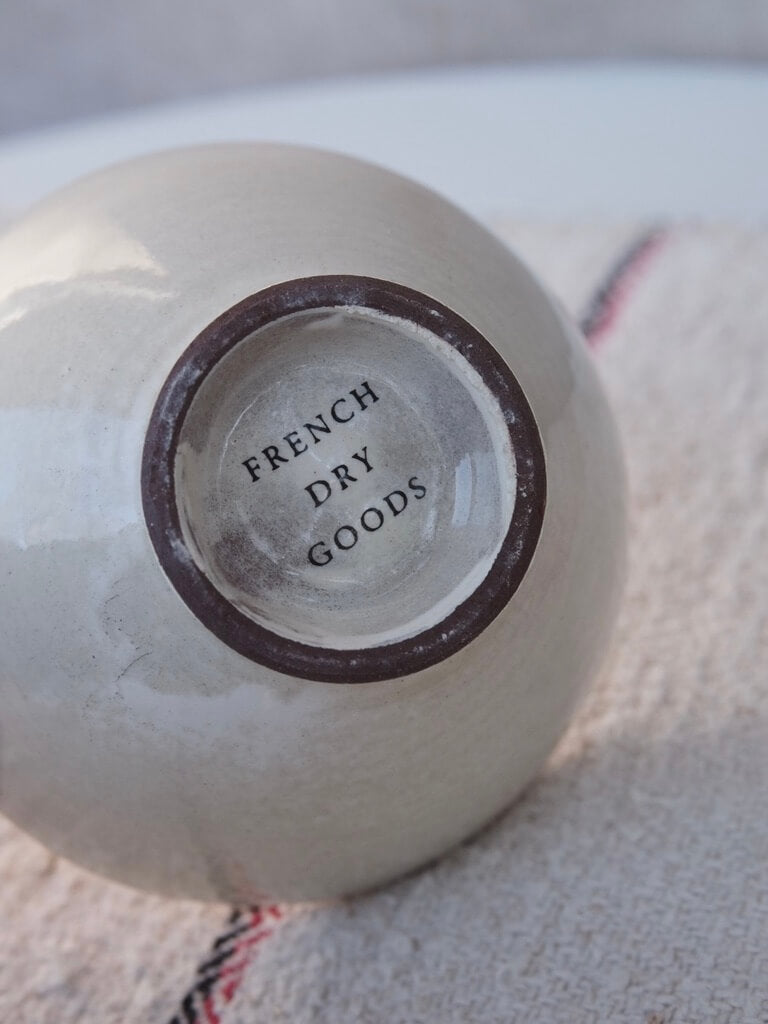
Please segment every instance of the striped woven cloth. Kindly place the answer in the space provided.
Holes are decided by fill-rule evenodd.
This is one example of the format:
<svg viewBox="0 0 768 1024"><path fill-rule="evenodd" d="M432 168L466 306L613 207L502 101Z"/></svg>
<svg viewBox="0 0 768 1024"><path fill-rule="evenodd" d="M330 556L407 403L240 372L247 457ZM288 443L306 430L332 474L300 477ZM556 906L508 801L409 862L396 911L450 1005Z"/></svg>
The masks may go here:
<svg viewBox="0 0 768 1024"><path fill-rule="evenodd" d="M0 1020L23 1024L197 1024L348 1022L591 1024L605 1021L644 1024L766 1024L768 1015L768 233L697 226L657 230L632 226L560 228L501 224L496 227L522 253L584 326L620 420L629 466L632 508L629 585L612 655L571 727L536 782L495 824L435 865L369 896L336 905L230 908L171 901L129 891L55 858L9 824L0 821Z"/></svg>

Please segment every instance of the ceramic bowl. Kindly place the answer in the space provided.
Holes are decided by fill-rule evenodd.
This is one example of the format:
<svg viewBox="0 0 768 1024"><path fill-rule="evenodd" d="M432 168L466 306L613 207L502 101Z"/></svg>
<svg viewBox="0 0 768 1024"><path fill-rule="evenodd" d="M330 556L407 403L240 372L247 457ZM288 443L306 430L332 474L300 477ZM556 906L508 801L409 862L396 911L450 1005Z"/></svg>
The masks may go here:
<svg viewBox="0 0 768 1024"><path fill-rule="evenodd" d="M494 236L437 195L387 171L338 155L286 146L242 144L168 152L114 167L70 186L30 211L0 242L0 399L5 467L0 503L1 808L55 851L124 882L173 895L237 901L326 898L365 890L428 861L484 825L514 798L549 754L604 650L619 598L624 556L624 486L616 430L582 339L530 273Z"/></svg>

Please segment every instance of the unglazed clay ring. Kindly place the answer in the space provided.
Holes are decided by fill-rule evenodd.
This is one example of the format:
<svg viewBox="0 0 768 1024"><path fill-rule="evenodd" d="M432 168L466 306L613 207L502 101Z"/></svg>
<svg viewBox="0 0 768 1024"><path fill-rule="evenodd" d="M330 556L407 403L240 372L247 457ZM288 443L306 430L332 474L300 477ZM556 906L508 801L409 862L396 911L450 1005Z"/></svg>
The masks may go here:
<svg viewBox="0 0 768 1024"><path fill-rule="evenodd" d="M506 604L526 572L542 527L546 487L543 451L531 410L510 368L476 329L444 305L401 285L349 274L286 281L246 298L206 327L176 362L155 405L144 448L142 482L145 517L161 566L193 613L227 645L256 662L298 677L336 682L366 682L411 674L445 659L478 635ZM323 448L340 444L346 461L327 466ZM442 513L447 501L453 504L451 517Z"/></svg>

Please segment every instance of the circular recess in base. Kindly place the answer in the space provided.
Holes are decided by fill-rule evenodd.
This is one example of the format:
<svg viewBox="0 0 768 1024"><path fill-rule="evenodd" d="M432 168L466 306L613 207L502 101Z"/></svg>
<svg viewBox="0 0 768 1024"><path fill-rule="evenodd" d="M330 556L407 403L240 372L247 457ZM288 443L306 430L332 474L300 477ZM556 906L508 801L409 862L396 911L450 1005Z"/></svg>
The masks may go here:
<svg viewBox="0 0 768 1024"><path fill-rule="evenodd" d="M541 530L546 486L543 450L531 409L512 371L485 338L456 313L428 297L398 284L355 276L323 276L283 282L247 298L212 322L188 347L171 372L155 405L144 446L142 484L145 519L163 571L194 614L227 645L254 661L291 676L340 683L363 682L403 676L444 660L478 635L508 602L527 570Z"/></svg>

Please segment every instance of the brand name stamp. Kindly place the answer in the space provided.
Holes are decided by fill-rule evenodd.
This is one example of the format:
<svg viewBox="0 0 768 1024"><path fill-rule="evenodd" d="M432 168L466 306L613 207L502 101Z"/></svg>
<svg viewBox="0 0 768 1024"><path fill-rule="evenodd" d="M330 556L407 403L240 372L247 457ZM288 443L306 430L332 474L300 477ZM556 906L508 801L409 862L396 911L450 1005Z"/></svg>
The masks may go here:
<svg viewBox="0 0 768 1024"><path fill-rule="evenodd" d="M314 415L240 462L250 483L256 485L295 460L311 452L331 435L359 417L376 414L380 397L368 381L364 381L329 403L325 411ZM317 567L328 565L338 554L352 550L366 534L375 533L404 513L411 501L421 501L428 491L416 475L410 475L402 486L393 489L374 501L370 501L348 522L344 521L324 539L318 540L309 547L306 557L310 564ZM346 491L376 472L378 460L370 445L362 444L343 461L328 467L324 474L301 485L312 510L318 509L335 496Z"/></svg>

